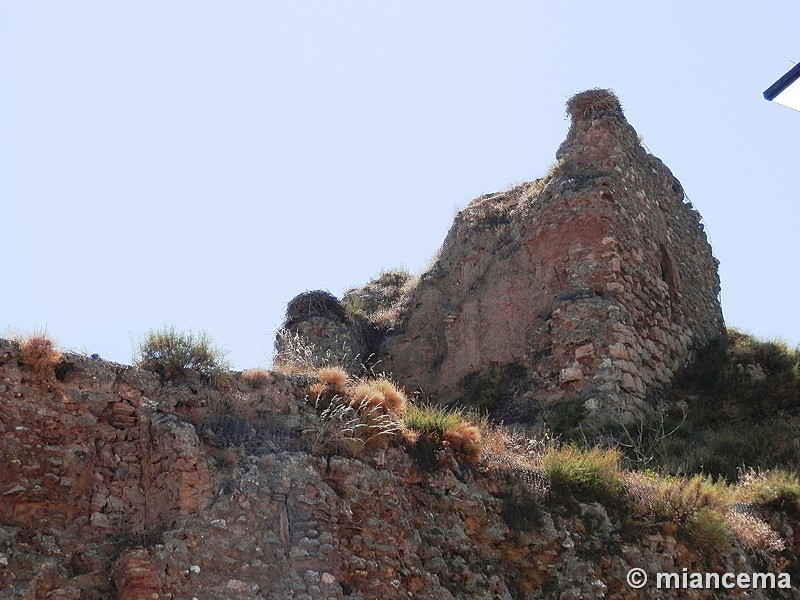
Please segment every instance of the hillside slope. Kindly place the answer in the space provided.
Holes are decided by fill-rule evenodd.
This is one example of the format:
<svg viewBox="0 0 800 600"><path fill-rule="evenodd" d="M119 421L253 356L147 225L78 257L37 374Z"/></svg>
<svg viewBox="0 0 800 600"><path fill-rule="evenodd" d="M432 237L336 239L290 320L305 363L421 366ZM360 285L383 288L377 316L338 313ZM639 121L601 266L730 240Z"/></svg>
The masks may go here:
<svg viewBox="0 0 800 600"><path fill-rule="evenodd" d="M784 515L780 527L787 549L771 553L747 551L733 538L722 552L666 522L643 519L624 490L616 496L589 498L550 486L540 471L523 468L488 454L474 467L446 446L418 447L397 438L381 449L356 453L311 453L320 434L331 435L306 397L311 378L268 372L232 375L219 391L191 377L184 382L161 382L152 372L67 353L44 366L27 362L17 342L0 341L0 448L4 467L0 474L0 586L4 598L134 599L145 598L386 598L640 598L643 592L628 587L625 574L634 566L655 572L776 572L797 567L796 521ZM698 590L658 590L648 587L647 597L709 598ZM796 590L749 590L749 598L800 598ZM735 591L717 590L714 597L743 597Z"/></svg>

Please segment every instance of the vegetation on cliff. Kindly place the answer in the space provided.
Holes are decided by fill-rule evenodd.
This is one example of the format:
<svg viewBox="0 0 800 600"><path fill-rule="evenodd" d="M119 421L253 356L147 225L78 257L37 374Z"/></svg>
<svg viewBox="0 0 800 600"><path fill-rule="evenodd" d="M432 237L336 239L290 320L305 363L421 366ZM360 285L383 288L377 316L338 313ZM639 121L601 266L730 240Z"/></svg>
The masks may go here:
<svg viewBox="0 0 800 600"><path fill-rule="evenodd" d="M443 522L468 511L463 523L476 523L475 519L500 519L500 537L479 541L482 529L470 530L473 537L458 544L509 545L509 559L501 561L503 576L521 598L535 588L548 598L564 575L533 572L514 574L512 564L521 549L547 549L546 542L524 542L532 536L566 536L557 547L580 539L586 518L599 519L605 524L578 545L585 564L595 564L590 544L608 543L629 548L659 540L658 557L680 552L708 568L746 555L749 568L800 575L795 528L800 512L800 491L796 455L754 452L730 477L724 470L669 468L670 450L692 441L692 451L701 457L722 423L691 411L726 397L730 424L760 428L784 419L793 428L798 384L798 352L777 342L759 342L732 330L727 341L703 351L665 396L675 407L685 401L687 416L670 437L656 437L649 469L642 469L621 435L635 431L632 425L602 445L582 446L578 435L570 444L549 431L509 426L472 411L419 404L388 377L378 374L355 376L338 366L301 365L304 356L292 357L290 375L260 368L218 378L186 376L161 383L144 370L115 367L122 376L104 372L102 361L60 353L42 340L6 351L3 367L8 374L4 403L21 389L22 397L7 405L3 423L16 431L45 407L51 423L60 409L71 424L75 414L96 415L98 424L89 424L86 452L99 447L109 466L104 476L112 485L90 477L85 481L104 490L92 492L91 525L117 539L112 555L99 546L92 577L101 582L106 559L120 573L144 560L172 590L177 584L156 565L175 560L158 549L194 535L190 521L174 522L176 509L209 521L214 535L225 536L223 523L234 523L226 507L242 505L242 519L268 499L271 515L277 491L244 493L253 480L270 487L305 475L298 507L330 485L338 497L327 502L324 511L343 509L334 522L340 552L358 558L367 535L343 529L348 514L361 525L373 509L356 504L355 495L382 487L361 480L363 469L392 480L398 494L422 503L412 519L422 519L425 494L436 496L437 509L422 536L434 536ZM138 467L135 452L121 468L115 458L129 442L129 429L146 441L152 426L163 432L151 441L180 457L192 445L191 456L203 469L202 495L181 489L160 514L145 500L144 525L120 529L137 509L138 490L160 489L158 476L143 467L141 483L125 475L122 496L131 507L117 499L116 476ZM6 487L15 494L4 498L24 513L28 482L11 467ZM360 588L361 563L331 570L343 590ZM431 562L424 568L457 591L462 584ZM145 391L119 384L129 401L114 397L117 378L133 381ZM84 405L96 401L98 380L108 391L110 404ZM299 461L291 474L276 478L269 469ZM763 396L760 412L755 419L746 400ZM181 482L198 478L180 458ZM213 578L214 551L201 569ZM58 543L70 549L71 539L53 530ZM775 447L790 443L773 427ZM111 442L95 443L89 432L97 430ZM35 497L36 507L66 501ZM61 486L75 485L74 475L64 472ZM311 544L305 531L297 530L298 543ZM37 439L33 432L26 448L35 453ZM22 550L6 553L15 566ZM387 529L396 525L392 511L385 519ZM10 528L24 527L19 518L11 517ZM450 498L469 490L469 501ZM122 575L115 575L118 587L128 585ZM214 501L211 517L201 507ZM60 499L58 485L46 492ZM81 503L84 496L72 494L70 502ZM157 373L168 365L147 364ZM157 399L158 405L143 402L146 395ZM542 557L534 553L528 558L536 565ZM51 443L47 451L55 454L60 446ZM603 581L613 587L613 577L605 574ZM427 543L446 548L446 540ZM276 581L273 574L257 581ZM279 553L287 542L277 541Z"/></svg>
<svg viewBox="0 0 800 600"><path fill-rule="evenodd" d="M597 501L623 515L632 535L649 529L683 536L707 556L730 551L734 542L773 565L799 567L779 532L781 520L800 515L800 479L796 476L800 455L796 442L797 420L800 352L779 342L763 342L732 329L727 336L699 352L694 362L677 376L675 386L665 394L667 413L649 415L645 420L612 432L598 445L581 438L578 418L572 442L563 442L546 430L524 434L466 409L408 405L391 425L391 438L429 462L448 447L465 462L481 470L503 469L529 483L532 501L553 508L552 502L574 497L581 502ZM320 399L332 394L351 395L345 372L320 369L309 389ZM719 442L728 429L738 433L742 452L720 452ZM514 373L497 373L492 380L492 389L505 387L514 380ZM768 436L772 443L748 445L752 440ZM426 454L413 449L423 435ZM565 402L562 409L574 416L574 402ZM555 423L570 421L566 416L560 420L557 408L552 415Z"/></svg>

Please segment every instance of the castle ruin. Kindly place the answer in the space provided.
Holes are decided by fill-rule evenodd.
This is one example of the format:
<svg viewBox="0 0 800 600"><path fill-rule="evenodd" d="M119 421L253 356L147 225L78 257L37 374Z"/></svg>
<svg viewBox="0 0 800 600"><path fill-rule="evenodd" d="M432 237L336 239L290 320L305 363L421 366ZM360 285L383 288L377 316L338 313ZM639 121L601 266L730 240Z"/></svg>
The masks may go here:
<svg viewBox="0 0 800 600"><path fill-rule="evenodd" d="M522 365L529 375L527 399L548 403L570 396L581 396L590 411L623 409L636 413L652 395L667 386L693 350L724 334L717 267L699 215L668 168L642 146L634 129L629 125L615 96L607 90L593 90L575 96L567 103L572 125L556 156L558 161L548 178L501 193L479 197L458 214L434 266L422 277L411 298L402 325L384 341L385 362L401 383L447 401L459 397L468 378L508 364ZM524 404L515 407L524 420Z"/></svg>
<svg viewBox="0 0 800 600"><path fill-rule="evenodd" d="M409 390L419 390L423 398L446 404L463 400L471 384L493 374L513 372L520 382L512 396L491 409L507 421L535 422L538 411L566 399L580 398L592 422L619 416L635 419L652 405L696 349L725 334L719 299L718 263L713 256L700 217L668 168L642 146L636 132L627 122L617 98L609 90L591 90L574 96L566 106L572 121L567 137L556 153L557 162L546 177L505 192L480 196L457 215L436 261L402 302L399 318L376 349L384 368Z"/></svg>

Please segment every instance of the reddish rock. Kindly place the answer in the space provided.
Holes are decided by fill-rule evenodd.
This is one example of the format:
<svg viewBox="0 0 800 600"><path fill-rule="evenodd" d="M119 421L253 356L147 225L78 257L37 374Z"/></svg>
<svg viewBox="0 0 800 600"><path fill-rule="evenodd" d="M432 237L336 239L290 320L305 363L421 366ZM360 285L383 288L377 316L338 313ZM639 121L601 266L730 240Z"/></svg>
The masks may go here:
<svg viewBox="0 0 800 600"><path fill-rule="evenodd" d="M158 600L165 597L162 593L162 584L160 576L160 569L146 549L140 548L124 552L113 567L115 588L119 591L118 600Z"/></svg>
<svg viewBox="0 0 800 600"><path fill-rule="evenodd" d="M572 118L570 131L557 153L558 163L546 178L500 193L481 196L458 214L435 263L420 279L398 328L385 339L383 366L406 386L444 403L460 399L468 384L504 365L520 365L527 371L527 393L521 401L503 406L505 419L528 420L540 406L571 394L580 393L609 417L626 409L638 410L644 400L670 384L670 374L687 361L693 350L724 334L717 267L699 217L670 171L643 148L613 95L602 89L577 95L568 105ZM626 359L634 369L623 371L605 358Z"/></svg>
<svg viewBox="0 0 800 600"><path fill-rule="evenodd" d="M443 598L507 599L514 598L638 598L624 581L629 568L645 566L652 571L678 572L687 565L698 571L751 572L762 565L740 549L711 557L698 554L669 533L651 532L641 540L634 538L625 517L596 504L562 504L543 497L541 474L508 466L497 456L494 466L467 467L449 450L442 450L435 467L422 467L401 445L393 443L379 456L365 453L357 458L309 455L301 433L320 426L318 414L302 399L308 382L272 372L254 389L234 373L223 391L189 385L162 385L143 372L67 354L59 365L71 373L61 381L32 381L20 376L18 347L0 339L0 450L5 468L0 471L0 597L9 599L126 600L204 599L209 600L295 598L299 600ZM133 422L114 420L114 407L124 403L134 407ZM775 529L795 540L796 523L788 519ZM662 597L701 597L681 589ZM764 600L771 595L751 589L751 598ZM240 424L250 428L237 438Z"/></svg>

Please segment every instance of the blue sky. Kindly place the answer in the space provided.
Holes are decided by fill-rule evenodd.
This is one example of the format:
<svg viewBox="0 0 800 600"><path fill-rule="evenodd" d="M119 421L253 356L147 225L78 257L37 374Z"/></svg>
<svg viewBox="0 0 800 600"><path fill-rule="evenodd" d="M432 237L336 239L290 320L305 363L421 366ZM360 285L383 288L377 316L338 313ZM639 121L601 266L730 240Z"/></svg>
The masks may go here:
<svg viewBox="0 0 800 600"><path fill-rule="evenodd" d="M613 88L647 147L671 168L702 215L721 270L723 310L728 323L767 338L778 336L800 344L797 231L796 163L800 113L766 102L760 94L800 57L796 27L800 20L800 2L609 2L187 2L5 2L0 7L0 182L4 288L0 305L0 332L46 330L63 347L130 363L133 343L149 329L166 325L210 333L238 369L269 365L274 334L289 299L307 289L327 289L337 295L394 266L420 271L441 244L455 213L473 198L544 174L567 130L563 104L573 93L596 86Z"/></svg>

